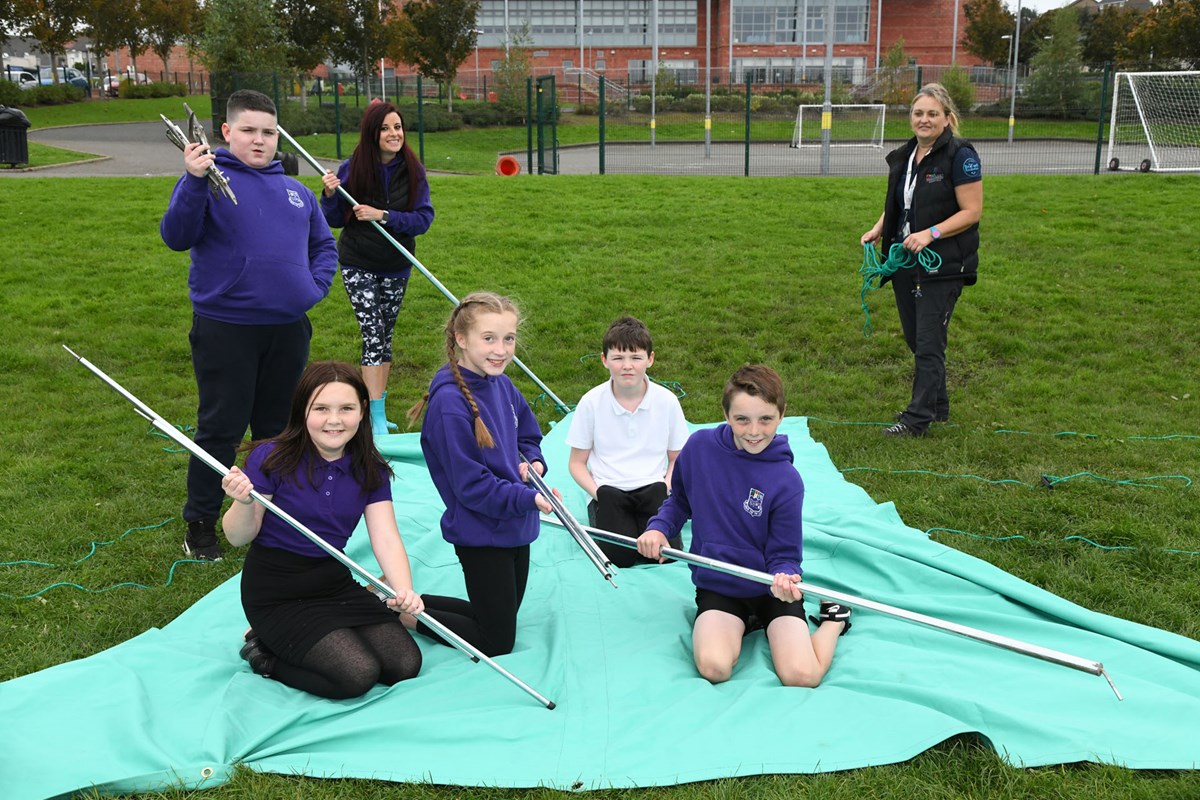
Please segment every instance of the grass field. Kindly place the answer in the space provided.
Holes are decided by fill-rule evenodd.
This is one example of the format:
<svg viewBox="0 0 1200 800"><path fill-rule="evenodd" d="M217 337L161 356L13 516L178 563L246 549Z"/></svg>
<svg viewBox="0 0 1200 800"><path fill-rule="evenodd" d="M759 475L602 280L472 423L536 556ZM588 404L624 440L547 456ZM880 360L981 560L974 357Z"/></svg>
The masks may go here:
<svg viewBox="0 0 1200 800"><path fill-rule="evenodd" d="M647 319L656 337L655 377L682 383L684 411L692 421L716 420L722 381L741 363L760 360L779 368L790 389L790 412L813 417L811 428L839 466L878 501L893 501L906 522L942 540L1086 607L1200 638L1196 505L1200 332L1188 279L1195 267L1191 240L1200 186L1194 177L1126 176L987 179L980 283L960 300L950 336L949 369L953 419L924 440L888 441L878 431L906 401L911 367L887 289L870 297L875 334L864 338L859 298L860 233L878 217L882 179L558 178L539 180L433 177L437 222L420 243L420 258L459 296L482 287L514 295L526 314L518 355L569 403L604 378L594 354L607 322L623 312ZM174 423L194 424L194 388L188 353L187 257L162 246L157 228L173 179L27 179L22 202L0 213L0 317L7 321L0 351L0 402L11 412L0 438L0 562L31 560L62 566L0 565L0 681L92 654L167 622L240 569L236 557L217 564L180 563L185 456L167 450L126 404L60 349L69 344ZM640 800L707 798L1179 798L1200 796L1200 774L1134 772L1090 765L1028 770L1008 768L984 743L962 736L903 764L830 775L739 779L676 788L598 793ZM390 399L398 410L419 397L439 362L447 301L415 275L398 327ZM242 769L231 783L202 795L215 798L513 798L557 793L423 787L257 775ZM358 332L339 282L314 312L313 358L357 358ZM77 208L119 208L119 214L62 216L64 196ZM1040 487L1042 475L1065 477L1087 472L1051 489ZM532 400L538 391L514 371L514 379ZM557 416L545 404L538 413L545 425Z"/></svg>
<svg viewBox="0 0 1200 800"><path fill-rule="evenodd" d="M452 130L424 135L424 162L430 169L470 174L488 174L494 170L498 153L506 151L525 151L529 139L525 126ZM161 113L179 122L182 118L182 102L188 102L208 128L211 99L207 95L139 100L102 99L62 106L37 106L26 110L34 129L70 124L99 124L116 122L157 121ZM1017 128L1019 138L1067 138L1092 142L1097 134L1096 123L1020 121ZM657 115L656 134L658 141L704 141L703 115L671 112ZM650 115L631 112L607 118L604 137L607 142L650 141ZM599 142L599 120L596 116L562 114L556 133L560 145L591 144ZM752 141L791 141L796 114L792 112L753 115L751 135ZM357 130L343 132L339 151L337 135L327 134L303 136L301 144L314 156L328 158L349 157L357 142ZM714 112L712 116L712 137L714 141L745 141L745 120L742 112ZM978 139L1007 137L1008 120L968 116L964 124L964 135ZM87 157L30 142L30 167L67 163ZM903 114L888 112L886 133L888 140L905 138L911 133ZM410 145L415 149L420 148L414 120L409 120ZM806 138L820 138L819 127L807 127ZM832 135L840 136L843 129L835 122ZM851 137L863 135L856 129L846 129Z"/></svg>

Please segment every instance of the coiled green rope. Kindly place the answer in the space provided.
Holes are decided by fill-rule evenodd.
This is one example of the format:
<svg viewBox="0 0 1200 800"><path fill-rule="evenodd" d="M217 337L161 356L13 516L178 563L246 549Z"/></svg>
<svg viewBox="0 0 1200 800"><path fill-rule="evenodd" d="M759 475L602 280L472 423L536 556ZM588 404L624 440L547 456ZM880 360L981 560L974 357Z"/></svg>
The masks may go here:
<svg viewBox="0 0 1200 800"><path fill-rule="evenodd" d="M879 253L871 242L864 245L864 257L859 272L863 279L860 295L860 302L865 318L863 330L865 336L870 336L872 332L867 296L868 292L879 288L883 278L892 276L900 269L910 269L919 265L929 273L938 270L942 263L939 255L930 248L925 248L915 255L904 247L902 243L897 242L890 247L887 258L882 263L879 259Z"/></svg>

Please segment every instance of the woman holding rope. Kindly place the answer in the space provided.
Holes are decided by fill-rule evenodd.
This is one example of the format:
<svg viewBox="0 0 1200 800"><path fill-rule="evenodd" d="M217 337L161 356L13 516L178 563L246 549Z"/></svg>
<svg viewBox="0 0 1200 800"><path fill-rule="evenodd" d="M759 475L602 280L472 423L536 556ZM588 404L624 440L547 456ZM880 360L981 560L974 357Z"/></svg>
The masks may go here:
<svg viewBox="0 0 1200 800"><path fill-rule="evenodd" d="M909 119L915 137L885 156L889 169L884 211L878 222L859 239L863 245L881 241L885 257L893 245L900 244L914 256L927 248L941 259L928 270L920 266L898 270L880 282L891 280L903 332L915 362L911 402L882 433L892 437L924 437L931 423L948 421L950 412L945 367L948 325L962 287L976 283L979 239L978 227L983 205L982 173L978 154L968 141L958 136L958 115L953 101L943 86L935 83L922 87L912 102Z"/></svg>
<svg viewBox="0 0 1200 800"><path fill-rule="evenodd" d="M390 468L374 446L370 421L364 414L368 399L366 385L353 365L333 361L312 363L303 373L293 399L288 425L280 435L254 445L243 471L234 466L221 481L226 494L234 501L222 519L225 535L234 546L249 544L241 580L242 604L250 625L241 654L255 673L319 696L340 700L362 695L378 682L388 686L418 675L422 661L420 649L393 611L419 613L425 609L421 597L413 591L409 560L397 528L391 497ZM250 493L255 489L341 551L360 520L364 518L374 554L397 596L385 605L353 579L347 568L262 505L253 502Z"/></svg>
<svg viewBox="0 0 1200 800"><path fill-rule="evenodd" d="M360 127L360 140L353 153L335 173L324 173L321 208L330 227L344 227L337 246L343 281L362 334L362 373L370 394L370 412L375 435L384 435L397 426L387 420L385 409L386 391L392 357L392 336L413 266L371 223L378 223L410 253L415 253L415 237L427 232L434 218L426 172L406 140L404 120L398 109L392 103L375 100L365 110ZM352 207L336 189L341 183L360 203Z"/></svg>

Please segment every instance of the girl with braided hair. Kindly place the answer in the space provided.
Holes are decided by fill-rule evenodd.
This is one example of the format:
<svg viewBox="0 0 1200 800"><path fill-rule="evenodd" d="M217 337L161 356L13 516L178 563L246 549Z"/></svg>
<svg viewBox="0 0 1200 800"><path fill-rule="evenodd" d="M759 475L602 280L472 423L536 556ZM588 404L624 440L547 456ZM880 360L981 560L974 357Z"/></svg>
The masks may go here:
<svg viewBox="0 0 1200 800"><path fill-rule="evenodd" d="M426 396L409 411L413 423L425 412L420 442L433 482L446 507L440 523L444 538L453 545L463 570L468 600L425 595L426 612L487 655L493 657L511 652L515 642L517 612L523 598L529 571L529 547L540 531L538 511L551 513L551 504L526 482L529 465L543 475L546 467L540 449L542 434L529 405L504 372L514 355L520 313L511 300L492 293L480 292L466 296L451 315L445 329L447 363L436 372ZM402 622L424 634L437 638L410 615L402 614Z"/></svg>

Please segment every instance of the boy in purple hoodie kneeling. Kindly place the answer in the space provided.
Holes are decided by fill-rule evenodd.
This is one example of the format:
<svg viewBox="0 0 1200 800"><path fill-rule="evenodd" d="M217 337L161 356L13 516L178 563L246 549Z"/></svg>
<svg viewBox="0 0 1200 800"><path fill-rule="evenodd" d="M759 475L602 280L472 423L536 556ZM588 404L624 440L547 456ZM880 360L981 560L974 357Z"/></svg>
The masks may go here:
<svg viewBox="0 0 1200 800"><path fill-rule="evenodd" d="M646 558L661 559L661 549L692 519L691 553L775 575L771 587L727 574L691 566L696 592L697 614L693 630L694 661L700 674L714 684L729 680L740 654L743 636L754 627L752 620L765 627L775 671L784 685L816 687L830 667L840 635L849 630L850 607L822 600L816 631L810 636L797 585L801 573L803 481L793 465L793 454L785 436L775 435L786 410L784 387L778 374L768 366L752 365L737 370L725 385L722 401L726 424L693 432L676 460L671 493L638 541L638 552Z"/></svg>

